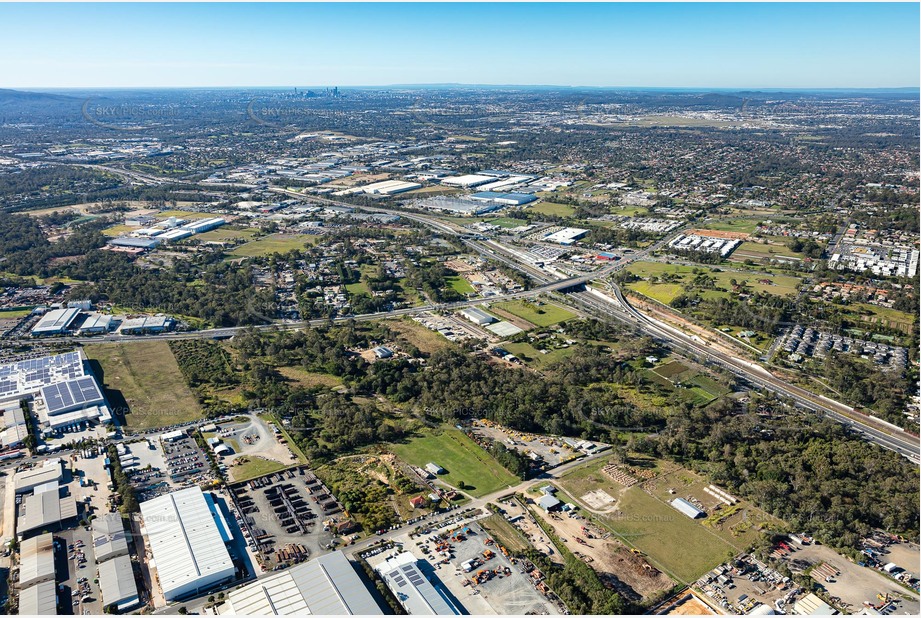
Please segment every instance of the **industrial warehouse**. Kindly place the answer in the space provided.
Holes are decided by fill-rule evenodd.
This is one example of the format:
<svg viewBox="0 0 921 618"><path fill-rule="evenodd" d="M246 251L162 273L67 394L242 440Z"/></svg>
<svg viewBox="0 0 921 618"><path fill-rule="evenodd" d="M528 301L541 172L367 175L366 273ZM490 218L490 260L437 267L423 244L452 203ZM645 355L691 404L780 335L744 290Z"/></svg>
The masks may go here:
<svg viewBox="0 0 921 618"><path fill-rule="evenodd" d="M343 553L336 551L247 585L230 593L225 604L219 607L219 614L232 615L383 615L381 608L368 591L364 583Z"/></svg>
<svg viewBox="0 0 921 618"><path fill-rule="evenodd" d="M88 364L79 350L0 366L0 405L6 409L11 405L19 406L19 401L33 399L33 412L44 436L65 428L74 427L91 422L106 423L111 421L112 417L96 379L88 369Z"/></svg>
<svg viewBox="0 0 921 618"><path fill-rule="evenodd" d="M196 594L231 580L235 574L235 568L225 543L231 540L230 530L213 497L195 486L158 497L140 504L143 525L142 532L149 543L152 554L151 567L155 568L163 595L168 602Z"/></svg>

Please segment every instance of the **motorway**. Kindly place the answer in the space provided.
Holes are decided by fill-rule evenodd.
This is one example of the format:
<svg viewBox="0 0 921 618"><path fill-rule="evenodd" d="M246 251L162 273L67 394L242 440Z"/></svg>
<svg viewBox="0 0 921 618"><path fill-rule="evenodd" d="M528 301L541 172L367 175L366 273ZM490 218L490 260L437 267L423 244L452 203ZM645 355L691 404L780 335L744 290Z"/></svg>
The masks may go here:
<svg viewBox="0 0 921 618"><path fill-rule="evenodd" d="M859 413L850 406L806 390L777 377L758 364L717 351L695 336L689 336L679 330L651 318L631 306L618 287L608 276L634 261L641 260L663 246L682 230L676 230L651 246L592 273L576 277L567 277L551 272L524 259L520 253L494 240L484 240L459 226L422 214L373 206L361 206L274 187L273 192L303 200L399 216L422 224L436 232L459 238L467 247L485 257L503 263L535 279L541 285L531 290L505 295L441 305L428 305L360 316L345 316L336 320L371 320L435 310L450 310L494 301L525 297L547 292L572 290L592 281L604 281L614 293L611 297L591 288L567 295L586 313L602 319L613 319L631 324L676 350L724 368L756 386L790 399L803 407L852 426L869 440L918 462L921 458L921 449L917 438L880 419ZM231 336L242 329L238 327L183 333L172 333L156 336L163 338L221 338ZM264 325L255 328L295 329L323 325L330 320L320 320ZM159 182L163 179L100 165L92 167L132 177L137 181ZM135 338L119 336L73 339L80 342L125 341Z"/></svg>

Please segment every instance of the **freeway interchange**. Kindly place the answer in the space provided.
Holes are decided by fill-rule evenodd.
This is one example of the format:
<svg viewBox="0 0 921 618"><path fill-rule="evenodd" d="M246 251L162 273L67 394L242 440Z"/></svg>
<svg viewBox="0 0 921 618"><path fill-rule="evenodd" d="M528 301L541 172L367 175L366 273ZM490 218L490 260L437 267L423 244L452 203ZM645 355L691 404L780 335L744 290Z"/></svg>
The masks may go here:
<svg viewBox="0 0 921 618"><path fill-rule="evenodd" d="M599 319L623 322L665 344L677 352L728 371L755 386L789 399L797 405L851 426L868 440L905 456L917 464L921 459L918 438L889 423L859 412L850 406L801 388L775 375L758 364L715 349L701 339L649 317L631 305L609 276L634 261L641 260L663 246L682 230L676 230L651 246L593 272L573 277L531 262L519 252L496 240L487 239L461 227L421 213L364 205L360 206L323 197L304 194L275 186L271 191L286 196L318 203L353 208L369 212L396 215L415 222L437 233L455 237L472 251L489 260L500 262L532 278L538 285L525 291L452 303L426 305L370 314L342 316L331 321L365 321L432 311L453 310L490 302L535 296L543 293L562 292L582 313ZM236 327L133 337L120 335L71 339L81 343L115 342L143 339L229 338L244 328L293 330L330 324L329 319L264 324L250 327ZM143 182L163 182L151 176L132 174L133 180ZM593 282L601 283L611 291L611 296L589 286ZM124 170L98 165L93 167L124 175Z"/></svg>

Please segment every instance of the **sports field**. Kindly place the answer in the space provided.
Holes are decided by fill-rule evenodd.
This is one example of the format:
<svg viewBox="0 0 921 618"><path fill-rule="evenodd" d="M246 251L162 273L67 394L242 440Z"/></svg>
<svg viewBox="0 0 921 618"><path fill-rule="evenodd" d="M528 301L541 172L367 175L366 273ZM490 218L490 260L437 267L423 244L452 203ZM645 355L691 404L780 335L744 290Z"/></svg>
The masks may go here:
<svg viewBox="0 0 921 618"><path fill-rule="evenodd" d="M166 341L141 341L109 344L97 344L85 346L84 351L89 359L98 361L103 375L97 375L105 386L107 399L115 411L122 411L127 406L126 424L133 429L158 428L201 418L203 413L195 395L188 386Z"/></svg>
<svg viewBox="0 0 921 618"><path fill-rule="evenodd" d="M465 492L475 497L479 497L518 483L518 479L506 470L479 446L457 429L444 428L435 432L428 432L402 443L389 445L394 453L403 460L415 466L423 467L428 463L433 462L446 470L446 474L437 477L456 488L462 481L465 485Z"/></svg>
<svg viewBox="0 0 921 618"><path fill-rule="evenodd" d="M573 313L563 308L553 304L544 302L538 306L537 302L519 300L497 303L494 306L534 324L537 326L548 326L577 317Z"/></svg>
<svg viewBox="0 0 921 618"><path fill-rule="evenodd" d="M313 244L318 237L313 235L290 235L275 234L246 243L235 248L228 254L237 257L256 257L270 255L274 253L286 253L292 250L305 248Z"/></svg>

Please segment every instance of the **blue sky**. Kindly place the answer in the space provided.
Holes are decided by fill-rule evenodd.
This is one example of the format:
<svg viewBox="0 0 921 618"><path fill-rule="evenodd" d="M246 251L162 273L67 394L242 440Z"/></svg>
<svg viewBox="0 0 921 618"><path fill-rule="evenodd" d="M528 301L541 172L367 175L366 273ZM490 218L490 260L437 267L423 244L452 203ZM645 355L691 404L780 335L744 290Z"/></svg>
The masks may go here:
<svg viewBox="0 0 921 618"><path fill-rule="evenodd" d="M918 87L920 74L919 3L711 4L339 4L0 4L0 88L74 87L384 85L414 83L533 84L639 87L750 88Z"/></svg>

